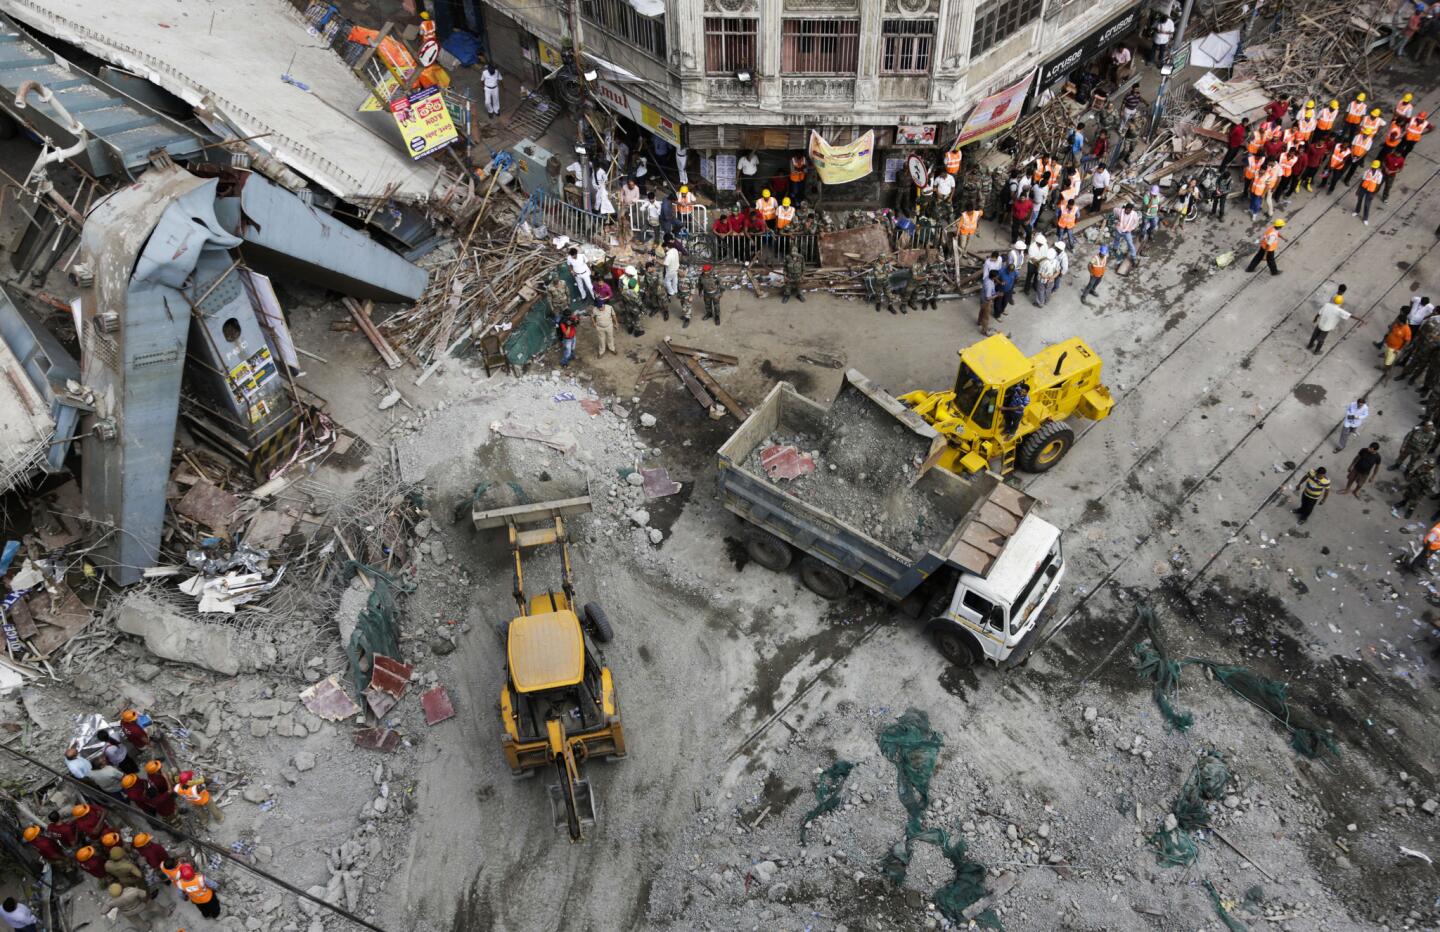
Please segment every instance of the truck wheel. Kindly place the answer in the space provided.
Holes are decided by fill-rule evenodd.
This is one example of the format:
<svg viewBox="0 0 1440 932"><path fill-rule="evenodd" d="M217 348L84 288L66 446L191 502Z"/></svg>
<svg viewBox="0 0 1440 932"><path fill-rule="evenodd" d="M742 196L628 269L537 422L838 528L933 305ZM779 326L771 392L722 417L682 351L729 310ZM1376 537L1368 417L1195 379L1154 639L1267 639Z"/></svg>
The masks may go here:
<svg viewBox="0 0 1440 932"><path fill-rule="evenodd" d="M849 587L849 581L843 574L819 560L807 555L802 559L799 569L799 573L802 583L813 592L827 600L836 600L847 594Z"/></svg>
<svg viewBox="0 0 1440 932"><path fill-rule="evenodd" d="M975 664L978 660L973 639L951 624L933 624L929 630L931 640L942 655L955 667L969 667Z"/></svg>
<svg viewBox="0 0 1440 932"><path fill-rule="evenodd" d="M590 602L583 606L583 615L595 638L599 643L606 644L611 642L613 638L613 630L603 609L596 603Z"/></svg>
<svg viewBox="0 0 1440 932"><path fill-rule="evenodd" d="M747 553L753 561L775 572L781 572L787 569L793 561L794 553L789 544L772 534L762 531L752 531L746 535L745 545Z"/></svg>
<svg viewBox="0 0 1440 932"><path fill-rule="evenodd" d="M1074 441L1074 432L1063 421L1050 421L1043 425L1023 441L1019 453L1019 465L1027 471L1039 473L1047 471L1056 465L1068 452Z"/></svg>

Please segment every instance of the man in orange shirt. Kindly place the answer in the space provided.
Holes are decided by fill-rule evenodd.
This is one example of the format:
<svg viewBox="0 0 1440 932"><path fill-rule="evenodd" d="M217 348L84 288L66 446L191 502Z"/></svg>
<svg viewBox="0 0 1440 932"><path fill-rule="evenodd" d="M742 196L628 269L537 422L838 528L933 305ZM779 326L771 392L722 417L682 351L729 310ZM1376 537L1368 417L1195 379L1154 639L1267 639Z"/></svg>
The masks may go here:
<svg viewBox="0 0 1440 932"><path fill-rule="evenodd" d="M1408 314L1402 311L1392 324L1382 342L1384 349L1382 383L1388 381L1392 374L1392 368L1400 354L1412 339L1412 331L1407 321Z"/></svg>

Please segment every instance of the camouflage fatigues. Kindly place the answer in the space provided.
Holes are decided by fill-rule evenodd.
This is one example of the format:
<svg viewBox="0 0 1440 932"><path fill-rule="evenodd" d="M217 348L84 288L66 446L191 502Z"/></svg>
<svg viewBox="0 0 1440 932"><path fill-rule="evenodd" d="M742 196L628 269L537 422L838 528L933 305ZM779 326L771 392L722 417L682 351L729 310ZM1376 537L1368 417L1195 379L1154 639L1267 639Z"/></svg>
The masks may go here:
<svg viewBox="0 0 1440 932"><path fill-rule="evenodd" d="M551 314L558 319L564 316L571 310L572 302L570 287L557 272L552 278L546 289L546 294Z"/></svg>
<svg viewBox="0 0 1440 932"><path fill-rule="evenodd" d="M677 277L677 298L682 321L689 321L691 317L693 296L696 288L698 273L694 266L682 267Z"/></svg>
<svg viewBox="0 0 1440 932"><path fill-rule="evenodd" d="M1404 515L1407 519L1412 516L1416 506L1420 500L1434 492L1436 465L1434 459L1426 458L1406 473L1402 493L1402 499L1392 507L1396 509L1404 508Z"/></svg>
<svg viewBox="0 0 1440 932"><path fill-rule="evenodd" d="M643 301L647 314L652 317L659 312L665 320L669 320L669 296L664 286L664 282L660 272L652 265L645 270L641 289Z"/></svg>
<svg viewBox="0 0 1440 932"><path fill-rule="evenodd" d="M890 288L890 279L893 268L893 264L884 259L876 259L867 269L865 274L866 280L871 292L871 299L875 306L877 312L888 310L893 314L897 313L894 297Z"/></svg>
<svg viewBox="0 0 1440 932"><path fill-rule="evenodd" d="M644 331L639 325L642 308L641 297L638 280L627 286L627 279L622 278L617 292L618 298L617 313L623 328L633 336L643 335Z"/></svg>
<svg viewBox="0 0 1440 932"><path fill-rule="evenodd" d="M704 319L714 319L718 326L720 320L720 314L719 301L722 288L716 272L712 270L702 272L699 278L699 286L705 308Z"/></svg>
<svg viewBox="0 0 1440 932"><path fill-rule="evenodd" d="M784 284L781 291L782 303L786 303L792 296L803 303L805 299L801 291L801 283L804 271L804 261L798 249L792 249L785 259L784 264Z"/></svg>
<svg viewBox="0 0 1440 932"><path fill-rule="evenodd" d="M1435 429L1421 424L1411 429L1402 440L1398 458L1393 468L1403 468L1418 462L1425 457L1436 442L1437 437Z"/></svg>

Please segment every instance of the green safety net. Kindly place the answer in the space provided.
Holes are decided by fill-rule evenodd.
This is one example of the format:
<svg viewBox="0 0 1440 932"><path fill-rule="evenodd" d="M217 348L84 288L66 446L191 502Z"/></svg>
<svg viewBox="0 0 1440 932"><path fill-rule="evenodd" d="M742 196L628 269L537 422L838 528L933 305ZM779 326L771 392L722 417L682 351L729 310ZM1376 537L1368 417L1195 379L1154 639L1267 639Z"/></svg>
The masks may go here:
<svg viewBox="0 0 1440 932"><path fill-rule="evenodd" d="M1210 812L1207 804L1221 799L1230 777L1230 772L1221 756L1213 751L1207 753L1196 763L1171 809L1177 823L1176 829L1166 831L1163 824L1148 840L1157 848L1157 860L1164 866L1187 866L1194 863L1199 853L1191 832L1210 827Z"/></svg>
<svg viewBox="0 0 1440 932"><path fill-rule="evenodd" d="M518 366L523 365L558 342L555 317L552 311L547 292L543 291L523 319L511 331L504 344L504 351L510 363ZM568 268L559 265L558 269L570 292L571 300L569 310L573 310L580 294Z"/></svg>
<svg viewBox="0 0 1440 932"><path fill-rule="evenodd" d="M1209 895L1213 906L1218 916L1230 932L1249 932L1248 927L1232 916L1225 906L1220 895L1208 878L1203 880L1203 885Z"/></svg>
<svg viewBox="0 0 1440 932"><path fill-rule="evenodd" d="M821 773L813 789L818 803L803 816L800 837L801 843L805 845L808 827L811 820L818 816L832 811L842 803L841 790L855 764L848 761L839 760Z"/></svg>
<svg viewBox="0 0 1440 932"><path fill-rule="evenodd" d="M349 662L357 693L363 693L370 681L369 658L379 654L400 660L399 630L400 622L399 610L395 598L396 593L406 593L414 590L415 582L403 577L397 578L357 561L346 561L341 570L342 580L347 582L362 569L373 586L364 608L359 611L356 626L348 642L343 645Z"/></svg>
<svg viewBox="0 0 1440 932"><path fill-rule="evenodd" d="M952 922L963 925L971 921L964 916L965 909L985 897L986 867L967 858L965 842L958 832L951 834L938 827L924 828L924 816L929 804L929 792L943 740L941 735L932 729L926 712L910 708L895 722L882 728L876 739L883 754L897 769L897 793L908 815L904 839L892 846L881 867L886 879L898 885L904 882L915 841L936 844L955 869L955 878L935 893L933 900L942 914ZM987 909L972 918L982 928L1004 929L993 909Z"/></svg>
<svg viewBox="0 0 1440 932"><path fill-rule="evenodd" d="M1138 613L1147 630L1148 638L1134 646L1136 673L1153 684L1152 695L1165 720L1181 732L1193 725L1193 715L1176 708L1173 700L1178 694L1181 669L1192 665L1206 668L1224 686L1272 716L1290 732L1292 748L1306 757L1315 758L1324 753L1339 754L1340 747L1331 733L1298 722L1288 703L1286 684L1266 678L1247 668L1195 657L1177 661L1169 658L1163 650L1157 617L1149 606L1141 604Z"/></svg>

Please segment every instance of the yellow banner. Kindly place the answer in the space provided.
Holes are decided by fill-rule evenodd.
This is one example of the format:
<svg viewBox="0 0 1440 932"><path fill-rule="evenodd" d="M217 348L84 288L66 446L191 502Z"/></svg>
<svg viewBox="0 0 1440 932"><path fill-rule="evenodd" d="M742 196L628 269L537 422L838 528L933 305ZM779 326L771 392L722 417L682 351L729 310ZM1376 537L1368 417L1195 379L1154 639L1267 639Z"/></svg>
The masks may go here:
<svg viewBox="0 0 1440 932"><path fill-rule="evenodd" d="M391 74L387 72L380 79L376 86L377 92L387 101L394 100L400 89L400 85ZM383 108L373 94L366 97L358 109L362 112L378 111Z"/></svg>
<svg viewBox="0 0 1440 932"><path fill-rule="evenodd" d="M396 101L389 105L406 147L414 160L426 157L458 141L459 136L439 88L431 87Z"/></svg>
<svg viewBox="0 0 1440 932"><path fill-rule="evenodd" d="M854 141L843 146L833 146L825 141L818 133L812 130L810 136L809 157L821 181L826 184L841 184L857 180L867 176L873 171L874 131L869 131Z"/></svg>

